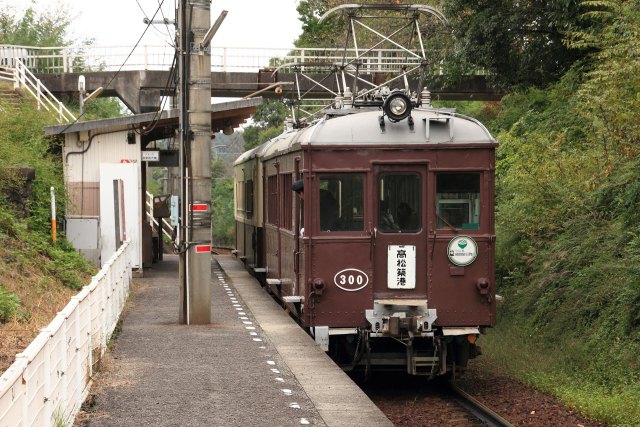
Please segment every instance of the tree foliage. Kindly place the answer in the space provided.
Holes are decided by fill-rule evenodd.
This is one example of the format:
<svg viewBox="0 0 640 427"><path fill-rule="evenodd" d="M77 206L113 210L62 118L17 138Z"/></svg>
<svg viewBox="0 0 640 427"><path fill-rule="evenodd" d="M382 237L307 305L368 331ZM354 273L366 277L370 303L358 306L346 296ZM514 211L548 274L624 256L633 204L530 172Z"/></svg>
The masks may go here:
<svg viewBox="0 0 640 427"><path fill-rule="evenodd" d="M0 10L0 44L47 47L54 46L63 46L72 42L68 38L68 29L71 21L68 9L58 6L56 7L50 7L43 12L39 13L32 7L28 7L21 16L14 10L6 6Z"/></svg>
<svg viewBox="0 0 640 427"><path fill-rule="evenodd" d="M640 153L640 97L638 89L640 85L640 10L636 1L585 1L584 6L589 8L586 15L595 25L584 31L573 33L569 44L577 48L594 52L589 57L585 83L579 91L578 96L585 109L579 113L584 117L589 118L589 130L593 132L602 149L607 162L612 151L616 154L632 158Z"/></svg>
<svg viewBox="0 0 640 427"><path fill-rule="evenodd" d="M245 142L244 149L248 150L257 146L282 133L282 126L289 111L283 102L279 100L265 99L261 105L257 107L256 112L252 115L253 125L244 127L243 136Z"/></svg>
<svg viewBox="0 0 640 427"><path fill-rule="evenodd" d="M483 68L491 74L496 83L506 87L535 85L540 87L558 80L584 53L565 44L564 40L568 33L577 31L585 26L586 22L580 19L580 0L558 0L548 1L536 0L517 2L507 0L491 1L461 0L443 0L444 11L452 26L457 43L454 62L465 63L467 68Z"/></svg>
<svg viewBox="0 0 640 427"><path fill-rule="evenodd" d="M221 160L214 160L212 163L212 232L215 246L230 247L234 245L234 207L233 180L228 171L229 165Z"/></svg>
<svg viewBox="0 0 640 427"><path fill-rule="evenodd" d="M345 42L347 24L347 20L342 16L334 16L320 23L321 16L327 11L343 2L339 0L302 0L298 3L297 10L299 14L299 19L302 23L302 33L295 43L296 47L313 47L336 46L343 46Z"/></svg>

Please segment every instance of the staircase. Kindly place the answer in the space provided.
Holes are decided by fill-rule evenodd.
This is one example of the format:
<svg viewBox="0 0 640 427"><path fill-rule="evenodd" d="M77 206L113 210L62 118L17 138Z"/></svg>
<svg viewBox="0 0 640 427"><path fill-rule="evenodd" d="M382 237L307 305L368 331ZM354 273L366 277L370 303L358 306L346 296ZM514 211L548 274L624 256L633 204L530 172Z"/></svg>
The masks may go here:
<svg viewBox="0 0 640 427"><path fill-rule="evenodd" d="M22 97L21 94L25 96L30 95L37 101L37 106L38 110L43 108L48 111L55 113L58 123L68 123L77 121L75 116L43 85L39 79L34 76L21 60L14 58L15 67L0 66L0 99L5 100L4 107L0 105L0 110L5 109L12 105L17 105Z"/></svg>
<svg viewBox="0 0 640 427"><path fill-rule="evenodd" d="M16 107L21 103L21 96L18 92L14 90L12 82L14 73L12 69L5 67L0 67L0 112L6 112L9 108Z"/></svg>
<svg viewBox="0 0 640 427"><path fill-rule="evenodd" d="M22 97L20 93L13 89L13 87L9 84L4 83L0 83L0 110L3 110L7 107L17 107L22 102Z"/></svg>

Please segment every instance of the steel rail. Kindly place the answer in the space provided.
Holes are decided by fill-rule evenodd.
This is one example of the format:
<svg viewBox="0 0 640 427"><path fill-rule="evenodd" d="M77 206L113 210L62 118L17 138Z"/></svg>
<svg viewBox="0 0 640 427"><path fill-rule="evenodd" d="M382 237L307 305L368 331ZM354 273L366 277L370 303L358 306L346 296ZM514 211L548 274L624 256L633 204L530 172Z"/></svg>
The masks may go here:
<svg viewBox="0 0 640 427"><path fill-rule="evenodd" d="M460 388L454 381L450 381L448 384L450 390L455 396L456 403L457 402L482 422L491 427L513 427L512 424L484 405L472 396Z"/></svg>

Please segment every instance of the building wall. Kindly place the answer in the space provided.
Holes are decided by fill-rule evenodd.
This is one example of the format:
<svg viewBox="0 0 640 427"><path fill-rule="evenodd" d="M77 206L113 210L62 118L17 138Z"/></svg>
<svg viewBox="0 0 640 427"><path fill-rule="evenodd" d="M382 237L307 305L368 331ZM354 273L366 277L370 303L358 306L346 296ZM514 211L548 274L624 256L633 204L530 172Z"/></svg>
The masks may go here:
<svg viewBox="0 0 640 427"><path fill-rule="evenodd" d="M113 128L109 129L101 129L90 132L77 132L66 134L63 149L63 156L65 183L68 196L67 216L77 218L100 217L100 164L136 164L138 177L138 193L136 199L139 206L137 211L141 213L140 218L134 219L138 224L142 225L144 209L142 192L141 157L140 137L136 132L133 145L129 143L128 133L130 129L122 128ZM136 236L127 236L135 241L134 246L137 252L141 252L141 226L138 226ZM84 247L86 242L72 242L76 248ZM100 251L101 241L96 249Z"/></svg>

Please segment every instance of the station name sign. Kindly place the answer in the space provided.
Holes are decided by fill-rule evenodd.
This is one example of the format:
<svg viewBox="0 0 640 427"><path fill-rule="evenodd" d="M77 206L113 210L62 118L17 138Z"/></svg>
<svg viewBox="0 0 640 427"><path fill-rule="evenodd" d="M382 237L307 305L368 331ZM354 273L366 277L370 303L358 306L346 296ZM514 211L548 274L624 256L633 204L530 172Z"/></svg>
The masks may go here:
<svg viewBox="0 0 640 427"><path fill-rule="evenodd" d="M141 152L141 159L142 161L151 162L158 162L160 159L160 152L156 150L152 151L148 150L144 150L142 151Z"/></svg>

